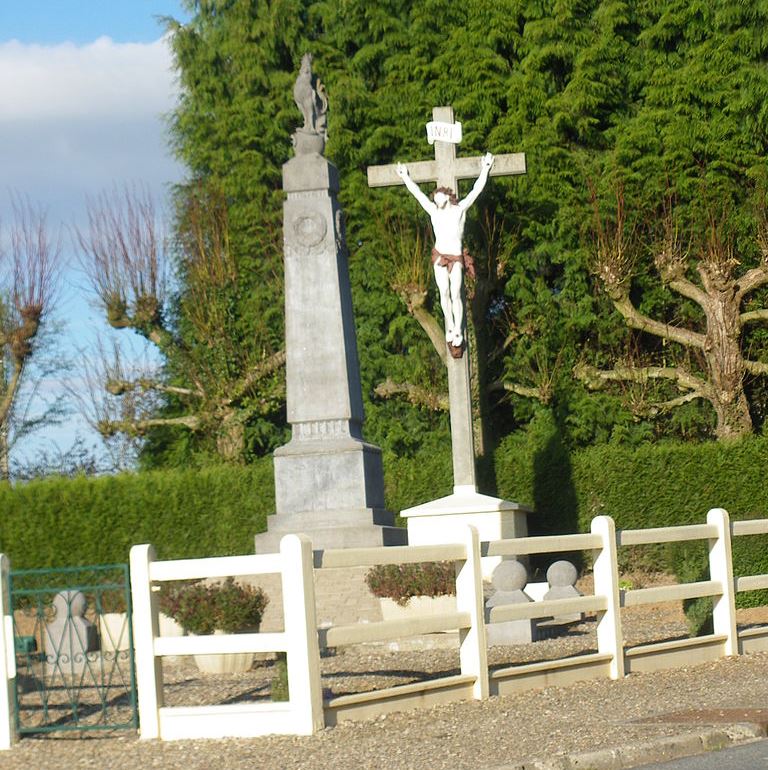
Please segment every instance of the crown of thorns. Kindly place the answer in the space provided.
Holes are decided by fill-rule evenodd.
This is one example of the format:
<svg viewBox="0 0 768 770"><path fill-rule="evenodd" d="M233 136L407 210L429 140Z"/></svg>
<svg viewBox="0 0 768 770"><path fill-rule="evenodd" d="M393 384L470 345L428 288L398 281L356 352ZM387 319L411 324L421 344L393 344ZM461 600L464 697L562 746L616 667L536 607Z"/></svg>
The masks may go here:
<svg viewBox="0 0 768 770"><path fill-rule="evenodd" d="M457 196L451 188L442 186L435 189L431 194L431 198L434 202L435 195L438 193L444 193L448 198L451 205L458 205L458 200Z"/></svg>

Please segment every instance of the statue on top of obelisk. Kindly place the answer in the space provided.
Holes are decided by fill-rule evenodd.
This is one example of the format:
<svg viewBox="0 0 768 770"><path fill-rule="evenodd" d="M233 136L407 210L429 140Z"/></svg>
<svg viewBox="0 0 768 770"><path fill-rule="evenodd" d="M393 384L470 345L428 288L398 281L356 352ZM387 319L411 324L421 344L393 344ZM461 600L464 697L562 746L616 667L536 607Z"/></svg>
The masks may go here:
<svg viewBox="0 0 768 770"><path fill-rule="evenodd" d="M328 100L324 85L312 72L312 55L308 53L302 57L300 69L293 91L294 99L304 119L304 125L295 132L292 137L293 144L297 155L313 152L323 153L325 144L327 140L327 120Z"/></svg>
<svg viewBox="0 0 768 770"><path fill-rule="evenodd" d="M406 165L397 163L396 171L406 187L430 216L435 238L435 243L432 252L432 262L445 323L445 338L452 356L456 358L461 357L464 343L464 306L462 294L463 275L465 271L474 278L474 262L462 241L467 211L483 190L494 161L494 155L487 153L481 158L481 171L470 193L463 200L458 200L456 193L450 188L442 186L435 189L430 198L426 196L411 178Z"/></svg>

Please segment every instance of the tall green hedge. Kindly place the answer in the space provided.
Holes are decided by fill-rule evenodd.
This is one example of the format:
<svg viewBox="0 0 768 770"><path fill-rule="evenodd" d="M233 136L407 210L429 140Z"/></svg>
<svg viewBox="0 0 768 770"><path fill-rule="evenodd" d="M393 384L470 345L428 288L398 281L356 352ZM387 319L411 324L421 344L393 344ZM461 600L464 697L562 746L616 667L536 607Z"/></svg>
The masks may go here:
<svg viewBox="0 0 768 770"><path fill-rule="evenodd" d="M17 485L0 487L0 549L8 555L14 568L38 568L126 562L131 545L152 542L160 558L198 557L253 552L253 534L265 530L267 513L274 510L274 488L271 459L246 467L217 467L180 471L157 471L97 478L53 478Z"/></svg>
<svg viewBox="0 0 768 770"><path fill-rule="evenodd" d="M161 559L247 553L253 550L253 535L266 529L267 515L275 510L272 459L267 457L248 467L216 467L183 471L159 471L102 478L51 479L0 488L0 549L9 555L15 568L67 566L126 561L131 544L153 542ZM704 522L708 509L722 506L736 519L768 517L768 486L765 482L765 469L768 464L768 438L751 438L730 444L659 443L635 449L606 445L569 453L556 426L549 418L536 418L526 433L509 436L494 454L498 495L531 505L535 511L528 521L531 534L587 531L594 515L611 514L618 528L646 528ZM450 445L438 445L411 457L384 457L387 504L394 512L451 492ZM706 554L701 543L619 550L623 566L672 570L685 580L696 580L706 572ZM735 574L768 573L768 536L734 538Z"/></svg>
<svg viewBox="0 0 768 770"><path fill-rule="evenodd" d="M753 437L732 443L661 443L633 449L605 444L571 454L563 447L557 427L544 420L525 435L509 437L496 452L496 469L500 495L533 505L535 512L528 521L531 533L588 531L592 517L605 513L614 519L618 529L645 528L704 523L709 508L725 508L733 520L768 517L768 487L765 470L768 465L768 438ZM686 543L620 549L619 558L625 568L661 569L675 572L684 581L703 579L707 570L705 543ZM768 573L768 536L750 536L733 538L734 570L737 575ZM739 601L743 605L763 598L745 595Z"/></svg>

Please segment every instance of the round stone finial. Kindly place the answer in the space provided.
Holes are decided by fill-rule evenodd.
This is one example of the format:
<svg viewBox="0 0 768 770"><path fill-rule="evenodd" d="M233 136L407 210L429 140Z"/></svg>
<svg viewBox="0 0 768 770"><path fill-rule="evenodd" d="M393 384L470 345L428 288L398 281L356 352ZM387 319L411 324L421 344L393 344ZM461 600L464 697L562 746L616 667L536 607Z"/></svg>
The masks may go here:
<svg viewBox="0 0 768 770"><path fill-rule="evenodd" d="M504 560L494 570L492 574L492 584L497 591L508 592L522 590L528 582L528 576L526 568L521 562L514 560Z"/></svg>
<svg viewBox="0 0 768 770"><path fill-rule="evenodd" d="M557 587L574 586L578 577L577 570L573 564L565 560L560 560L551 564L546 573L547 581L551 587Z"/></svg>
<svg viewBox="0 0 768 770"><path fill-rule="evenodd" d="M82 617L86 609L86 597L81 591L61 591L54 596L53 604L55 612L57 618L66 618L69 614L73 617Z"/></svg>

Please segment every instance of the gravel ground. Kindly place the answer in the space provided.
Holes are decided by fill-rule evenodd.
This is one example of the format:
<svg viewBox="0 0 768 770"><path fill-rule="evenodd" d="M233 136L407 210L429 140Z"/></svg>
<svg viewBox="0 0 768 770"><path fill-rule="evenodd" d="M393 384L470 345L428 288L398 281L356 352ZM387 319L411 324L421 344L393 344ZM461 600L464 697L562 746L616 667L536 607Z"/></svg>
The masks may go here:
<svg viewBox="0 0 768 770"><path fill-rule="evenodd" d="M275 770L289 768L332 768L336 770L367 768L426 768L459 770L497 767L526 760L627 744L667 735L679 735L700 730L703 723L719 721L710 710L764 708L768 702L768 653L760 653L672 671L631 675L620 681L600 680L474 702L459 703L358 722L346 722L310 737L273 737L243 740L163 742L142 742L130 731L24 739L0 758L0 770L58 770L62 768L110 768L124 770L155 768L202 770L211 768ZM363 691L458 672L458 651L445 649L392 653L380 647L360 646L323 658L324 689L335 694ZM167 703L177 705L267 698L273 671L272 661L258 662L249 674L226 676L200 675L189 661L165 666ZM561 636L519 647L491 648L488 658L492 667L565 656L595 648L594 622L571 625ZM624 609L626 641L632 644L686 636L688 631L678 606ZM740 626L768 622L767 610L740 611ZM678 713L708 708L707 718Z"/></svg>

